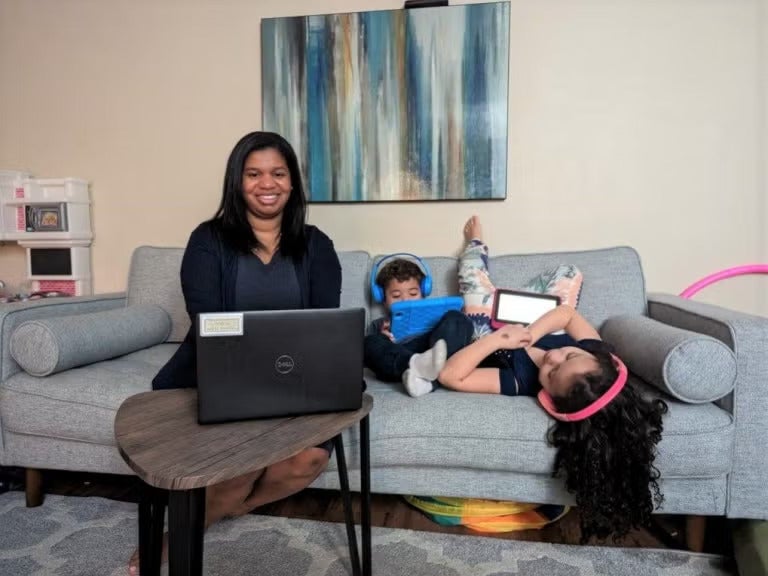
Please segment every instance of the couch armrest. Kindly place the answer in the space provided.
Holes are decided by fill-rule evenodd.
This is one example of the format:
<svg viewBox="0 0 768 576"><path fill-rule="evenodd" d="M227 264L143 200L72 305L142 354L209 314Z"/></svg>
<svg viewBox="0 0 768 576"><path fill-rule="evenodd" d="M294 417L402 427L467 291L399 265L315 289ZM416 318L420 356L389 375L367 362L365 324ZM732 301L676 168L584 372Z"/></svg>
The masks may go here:
<svg viewBox="0 0 768 576"><path fill-rule="evenodd" d="M6 303L0 304L0 384L21 370L10 354L10 343L11 335L16 327L26 321L68 315L81 314L118 308L126 305L126 293L109 293L92 296L66 297L46 299L17 303ZM4 443L2 422L0 422L0 466L4 461ZM2 389L0 389L0 400L2 397Z"/></svg>
<svg viewBox="0 0 768 576"><path fill-rule="evenodd" d="M649 305L648 309L650 317L666 324L708 335L723 342L733 350L736 356L737 368L736 382L729 403L721 404L732 411L735 424L735 442L733 456L733 471L729 478L727 516L734 518L768 518L768 459L765 455L765 447L768 443L768 340L768 318L747 314L708 304L697 302L666 294L648 294Z"/></svg>

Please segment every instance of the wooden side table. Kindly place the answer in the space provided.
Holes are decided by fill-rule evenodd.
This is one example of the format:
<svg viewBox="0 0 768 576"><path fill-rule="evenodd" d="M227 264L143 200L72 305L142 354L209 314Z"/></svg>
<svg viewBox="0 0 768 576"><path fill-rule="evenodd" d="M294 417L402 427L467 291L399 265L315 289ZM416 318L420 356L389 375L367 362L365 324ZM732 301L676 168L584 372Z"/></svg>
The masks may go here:
<svg viewBox="0 0 768 576"><path fill-rule="evenodd" d="M118 410L115 422L115 434L120 454L145 484L139 508L139 538L140 572L142 576L160 575L165 508L167 504L169 522L169 576L202 575L206 487L272 465L333 437L337 460L353 574L361 575L361 565L354 525L346 464L341 432L356 423L360 424L361 468L362 575L371 575L369 416L373 403L371 396L364 393L362 408L353 411L200 426L197 422L197 392L193 388L142 393L128 398Z"/></svg>

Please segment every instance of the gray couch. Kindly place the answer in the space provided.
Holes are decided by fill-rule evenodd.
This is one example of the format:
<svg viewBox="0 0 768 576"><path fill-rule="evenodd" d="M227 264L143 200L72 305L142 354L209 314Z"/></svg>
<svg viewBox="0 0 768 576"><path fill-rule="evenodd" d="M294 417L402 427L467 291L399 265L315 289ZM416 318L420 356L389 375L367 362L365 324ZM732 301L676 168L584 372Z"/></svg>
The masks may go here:
<svg viewBox="0 0 768 576"><path fill-rule="evenodd" d="M498 286L517 287L544 269L567 262L580 267L585 278L579 309L611 341L617 343L634 376L650 394L662 395L669 405L657 462L661 471L665 513L727 516L737 518L768 518L768 355L768 320L668 295L646 295L640 260L632 249L622 247L582 252L497 256L491 260L491 274ZM141 247L133 255L126 293L0 305L0 464L31 469L55 469L131 474L116 450L113 429L114 414L125 397L150 389L150 380L173 352L189 326L178 281L182 249ZM555 452L544 440L551 421L532 398L463 394L442 390L414 400L399 387L367 377L369 391L374 397L371 430L372 490L379 493L456 496L552 503L573 502L559 481L550 478ZM109 359L57 371L44 377L27 374L11 355L12 336L21 325L35 319L39 324L78 314L93 325L108 321L105 311L146 309L147 304L155 304L167 312L169 330L159 337L165 341ZM367 282L372 259L365 251L340 253L343 267L342 306L364 306L372 318L382 311L369 303ZM427 258L432 269L436 296L456 293L456 258ZM346 438L353 485L359 482L357 431L351 430ZM328 471L316 481L315 487L333 489L337 483L333 460ZM82 343L90 341L81 321L62 338Z"/></svg>

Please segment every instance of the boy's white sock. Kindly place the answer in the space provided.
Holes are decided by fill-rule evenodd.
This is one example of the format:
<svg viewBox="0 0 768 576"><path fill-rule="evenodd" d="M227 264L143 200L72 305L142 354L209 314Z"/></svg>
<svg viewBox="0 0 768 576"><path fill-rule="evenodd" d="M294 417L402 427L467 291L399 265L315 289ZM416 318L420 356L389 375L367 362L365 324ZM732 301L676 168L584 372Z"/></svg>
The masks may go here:
<svg viewBox="0 0 768 576"><path fill-rule="evenodd" d="M435 387L433 383L446 363L447 355L447 347L445 341L441 339L437 341L432 348L422 353L414 354L411 358L409 364L409 369L404 372L403 377L403 383L406 390L411 397L416 397L424 395L433 391Z"/></svg>
<svg viewBox="0 0 768 576"><path fill-rule="evenodd" d="M409 362L409 368L412 378L418 377L427 380L431 382L437 379L440 372L446 363L447 357L447 346L445 341L441 339L435 343L433 347L422 353L412 355Z"/></svg>
<svg viewBox="0 0 768 576"><path fill-rule="evenodd" d="M434 385L432 381L417 376L409 369L403 373L403 384L408 394L413 397L418 397L429 393L434 390Z"/></svg>

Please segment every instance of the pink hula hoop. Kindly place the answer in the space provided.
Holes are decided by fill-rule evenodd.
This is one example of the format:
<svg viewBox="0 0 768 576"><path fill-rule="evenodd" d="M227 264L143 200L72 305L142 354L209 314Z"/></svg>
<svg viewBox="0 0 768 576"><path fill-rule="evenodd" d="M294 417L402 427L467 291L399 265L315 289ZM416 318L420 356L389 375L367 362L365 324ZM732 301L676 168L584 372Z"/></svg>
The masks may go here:
<svg viewBox="0 0 768 576"><path fill-rule="evenodd" d="M680 297L688 299L705 287L718 281L737 276L755 274L768 274L768 264L752 264L728 268L705 277L686 288L684 291L680 293Z"/></svg>

